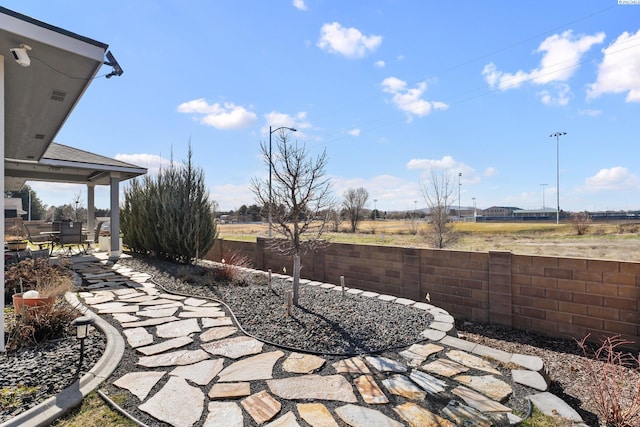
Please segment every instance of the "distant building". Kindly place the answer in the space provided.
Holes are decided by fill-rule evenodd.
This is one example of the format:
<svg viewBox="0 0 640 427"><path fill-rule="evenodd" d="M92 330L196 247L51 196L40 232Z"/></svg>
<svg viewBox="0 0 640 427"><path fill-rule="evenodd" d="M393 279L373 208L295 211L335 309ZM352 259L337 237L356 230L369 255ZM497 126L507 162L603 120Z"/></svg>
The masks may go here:
<svg viewBox="0 0 640 427"><path fill-rule="evenodd" d="M5 218L16 218L21 216L27 214L27 212L23 210L22 199L20 198L4 198L4 208Z"/></svg>
<svg viewBox="0 0 640 427"><path fill-rule="evenodd" d="M488 217L510 217L514 216L514 212L522 210L520 208L514 207L497 206L493 206L478 212L480 215Z"/></svg>
<svg viewBox="0 0 640 427"><path fill-rule="evenodd" d="M513 216L520 218L547 218L551 216L555 216L557 214L557 210L554 208L546 208L544 209L528 210L524 210L520 209L513 212Z"/></svg>

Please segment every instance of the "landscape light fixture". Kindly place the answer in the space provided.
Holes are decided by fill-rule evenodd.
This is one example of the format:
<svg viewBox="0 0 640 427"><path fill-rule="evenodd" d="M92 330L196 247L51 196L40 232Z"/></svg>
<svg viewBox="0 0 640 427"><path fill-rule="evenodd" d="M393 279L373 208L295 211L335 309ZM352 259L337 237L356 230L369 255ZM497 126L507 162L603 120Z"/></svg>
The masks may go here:
<svg viewBox="0 0 640 427"><path fill-rule="evenodd" d="M559 137L568 134L565 132L556 132L552 134L551 133L550 137L556 137L557 147L557 192L556 190L557 196L557 209L556 224L559 224L560 212L559 186Z"/></svg>
<svg viewBox="0 0 640 427"><path fill-rule="evenodd" d="M75 319L71 322L72 326L76 326L76 337L80 342L80 353L78 365L78 374L82 366L84 350L84 340L87 339L89 326L94 324L94 318L87 316L82 316Z"/></svg>
<svg viewBox="0 0 640 427"><path fill-rule="evenodd" d="M269 128L269 196L268 219L268 237L271 238L272 236L272 201L273 203L272 196L272 138L272 134L280 130L289 130L293 132L297 132L297 129L283 126L272 130L271 125Z"/></svg>

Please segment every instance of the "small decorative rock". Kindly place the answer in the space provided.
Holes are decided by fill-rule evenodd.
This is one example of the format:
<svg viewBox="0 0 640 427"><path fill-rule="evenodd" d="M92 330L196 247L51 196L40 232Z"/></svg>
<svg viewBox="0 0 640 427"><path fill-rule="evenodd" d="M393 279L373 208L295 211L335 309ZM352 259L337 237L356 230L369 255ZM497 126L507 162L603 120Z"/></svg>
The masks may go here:
<svg viewBox="0 0 640 427"><path fill-rule="evenodd" d="M124 329L123 332L127 338L129 345L134 348L151 344L153 341L153 335L149 333L146 329L142 327L130 329Z"/></svg>
<svg viewBox="0 0 640 427"><path fill-rule="evenodd" d="M328 409L322 403L297 403L297 409L299 414L307 423L314 427L338 427L338 425Z"/></svg>
<svg viewBox="0 0 640 427"><path fill-rule="evenodd" d="M217 327L209 329L203 333L199 337L200 341L205 342L222 339L234 334L239 330L233 326L226 326L224 327Z"/></svg>
<svg viewBox="0 0 640 427"><path fill-rule="evenodd" d="M439 359L420 367L425 371L448 377L464 372L468 372L469 368L456 362L446 359Z"/></svg>
<svg viewBox="0 0 640 427"><path fill-rule="evenodd" d="M128 390L139 399L143 401L156 383L164 376L165 372L163 371L146 371L144 372L132 372L124 375L113 383L118 387L123 388Z"/></svg>
<svg viewBox="0 0 640 427"><path fill-rule="evenodd" d="M244 421L242 411L239 405L234 402L210 402L208 405L208 415L202 427L243 427Z"/></svg>
<svg viewBox="0 0 640 427"><path fill-rule="evenodd" d="M157 326L156 331L156 336L163 338L170 338L183 337L195 332L200 332L200 328L198 324L197 319L190 319L186 320L175 321Z"/></svg>
<svg viewBox="0 0 640 427"><path fill-rule="evenodd" d="M324 365L326 359L313 355L292 352L288 358L283 363L282 369L287 372L305 374L310 374Z"/></svg>
<svg viewBox="0 0 640 427"><path fill-rule="evenodd" d="M479 357L471 355L463 351L457 350L452 350L447 353L447 357L452 360L468 367L479 370L489 373L497 375L501 375L499 371L493 367L493 365L487 361Z"/></svg>
<svg viewBox="0 0 640 427"><path fill-rule="evenodd" d="M152 355L164 352L168 350L180 348L193 342L193 339L189 337L180 337L168 340L153 345L142 347L138 347L136 350L146 356Z"/></svg>
<svg viewBox="0 0 640 427"><path fill-rule="evenodd" d="M335 409L336 414L345 422L352 427L369 427L373 426L380 427L402 427L402 424L390 418L378 411L371 409L351 404L350 404Z"/></svg>
<svg viewBox="0 0 640 427"><path fill-rule="evenodd" d="M272 393L284 399L292 400L297 399L311 399L334 400L351 403L358 402L351 385L342 375L321 376L312 374L296 377L268 380L267 384Z"/></svg>
<svg viewBox="0 0 640 427"><path fill-rule="evenodd" d="M170 375L180 377L202 386L206 385L222 370L224 363L224 359L213 359L211 360L206 360L190 365L176 367L173 371L170 372Z"/></svg>
<svg viewBox="0 0 640 427"><path fill-rule="evenodd" d="M158 392L146 402L139 406L139 409L147 413L155 418L168 423L176 427L188 427L194 425L200 418L204 409L204 395L200 389L189 385L184 379L177 377L171 377L162 389Z"/></svg>
<svg viewBox="0 0 640 427"><path fill-rule="evenodd" d="M224 399L229 398L242 397L250 395L250 382L239 382L237 383L215 383L207 395L212 399Z"/></svg>
<svg viewBox="0 0 640 427"><path fill-rule="evenodd" d="M209 358L208 354L202 350L178 350L178 351L149 356L139 357L138 365L149 367L174 366L179 366L192 364Z"/></svg>
<svg viewBox="0 0 640 427"><path fill-rule="evenodd" d="M369 404L385 404L389 402L388 398L384 394L374 380L373 376L369 375L363 375L354 380L354 384L355 384L364 401Z"/></svg>
<svg viewBox="0 0 640 427"><path fill-rule="evenodd" d="M369 374L371 372L362 358L358 356L347 359L341 360L332 364L337 373L365 374Z"/></svg>
<svg viewBox="0 0 640 427"><path fill-rule="evenodd" d="M407 367L400 362L385 357L377 356L366 356L365 358L368 363L375 369L380 372L407 372Z"/></svg>
<svg viewBox="0 0 640 427"><path fill-rule="evenodd" d="M389 378L382 380L383 385L393 394L405 397L405 398L413 400L423 400L426 396L426 392L420 388L405 376L403 375L394 375Z"/></svg>
<svg viewBox="0 0 640 427"><path fill-rule="evenodd" d="M230 382L269 379L273 377L272 371L275 364L284 354L283 351L277 351L269 352L256 355L239 361L232 364L219 373L219 382Z"/></svg>
<svg viewBox="0 0 640 427"><path fill-rule="evenodd" d="M457 381L475 390L480 392L494 400L502 402L511 395L513 391L510 385L503 381L498 379L491 375L478 376L460 375L454 378Z"/></svg>
<svg viewBox="0 0 640 427"><path fill-rule="evenodd" d="M408 423L410 427L456 427L456 424L449 421L414 403L408 402L393 408L396 413Z"/></svg>
<svg viewBox="0 0 640 427"><path fill-rule="evenodd" d="M261 424L272 419L281 409L281 404L276 400L263 390L248 397L241 401L241 404L257 424Z"/></svg>

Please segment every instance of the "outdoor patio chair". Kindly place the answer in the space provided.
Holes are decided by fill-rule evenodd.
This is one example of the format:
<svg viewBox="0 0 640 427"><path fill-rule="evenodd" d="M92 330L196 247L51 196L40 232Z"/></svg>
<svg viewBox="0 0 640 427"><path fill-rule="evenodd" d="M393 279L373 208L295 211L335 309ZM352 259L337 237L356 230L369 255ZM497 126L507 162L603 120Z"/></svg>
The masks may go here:
<svg viewBox="0 0 640 427"><path fill-rule="evenodd" d="M60 231L58 243L69 255L73 255L73 246L81 247L80 252L86 251L84 248L85 245L81 222L60 222Z"/></svg>
<svg viewBox="0 0 640 427"><path fill-rule="evenodd" d="M38 246L39 250L43 250L43 247L48 247L49 253L50 255L53 251L54 242L51 238L51 235L32 234L28 224L24 224L23 226L26 231L28 238L29 242L34 245Z"/></svg>

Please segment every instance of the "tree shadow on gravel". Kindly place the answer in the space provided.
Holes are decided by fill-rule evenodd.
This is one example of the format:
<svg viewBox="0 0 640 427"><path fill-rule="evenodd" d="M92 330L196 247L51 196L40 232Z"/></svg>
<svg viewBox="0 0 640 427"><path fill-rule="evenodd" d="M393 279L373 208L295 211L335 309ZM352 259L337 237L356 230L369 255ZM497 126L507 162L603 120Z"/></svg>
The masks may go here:
<svg viewBox="0 0 640 427"><path fill-rule="evenodd" d="M583 352L577 344L575 340L567 338L558 338L546 336L529 331L517 329L499 325L488 324L480 322L456 321L456 329L461 333L467 332L480 335L489 338L537 347L561 353L584 356Z"/></svg>
<svg viewBox="0 0 640 427"><path fill-rule="evenodd" d="M561 399L574 409L582 418L585 424L589 426L596 426L600 425L597 415L589 411L584 410L582 407L582 401L575 397L565 393L563 388L561 384L557 381L551 381L549 385L548 391Z"/></svg>
<svg viewBox="0 0 640 427"><path fill-rule="evenodd" d="M321 314L312 311L299 305L296 307L306 313L321 319L332 330L338 333L343 340L348 346L346 350L339 351L335 351L335 353L355 354L368 353L378 349L371 349L360 339L354 337L337 322L331 320Z"/></svg>

